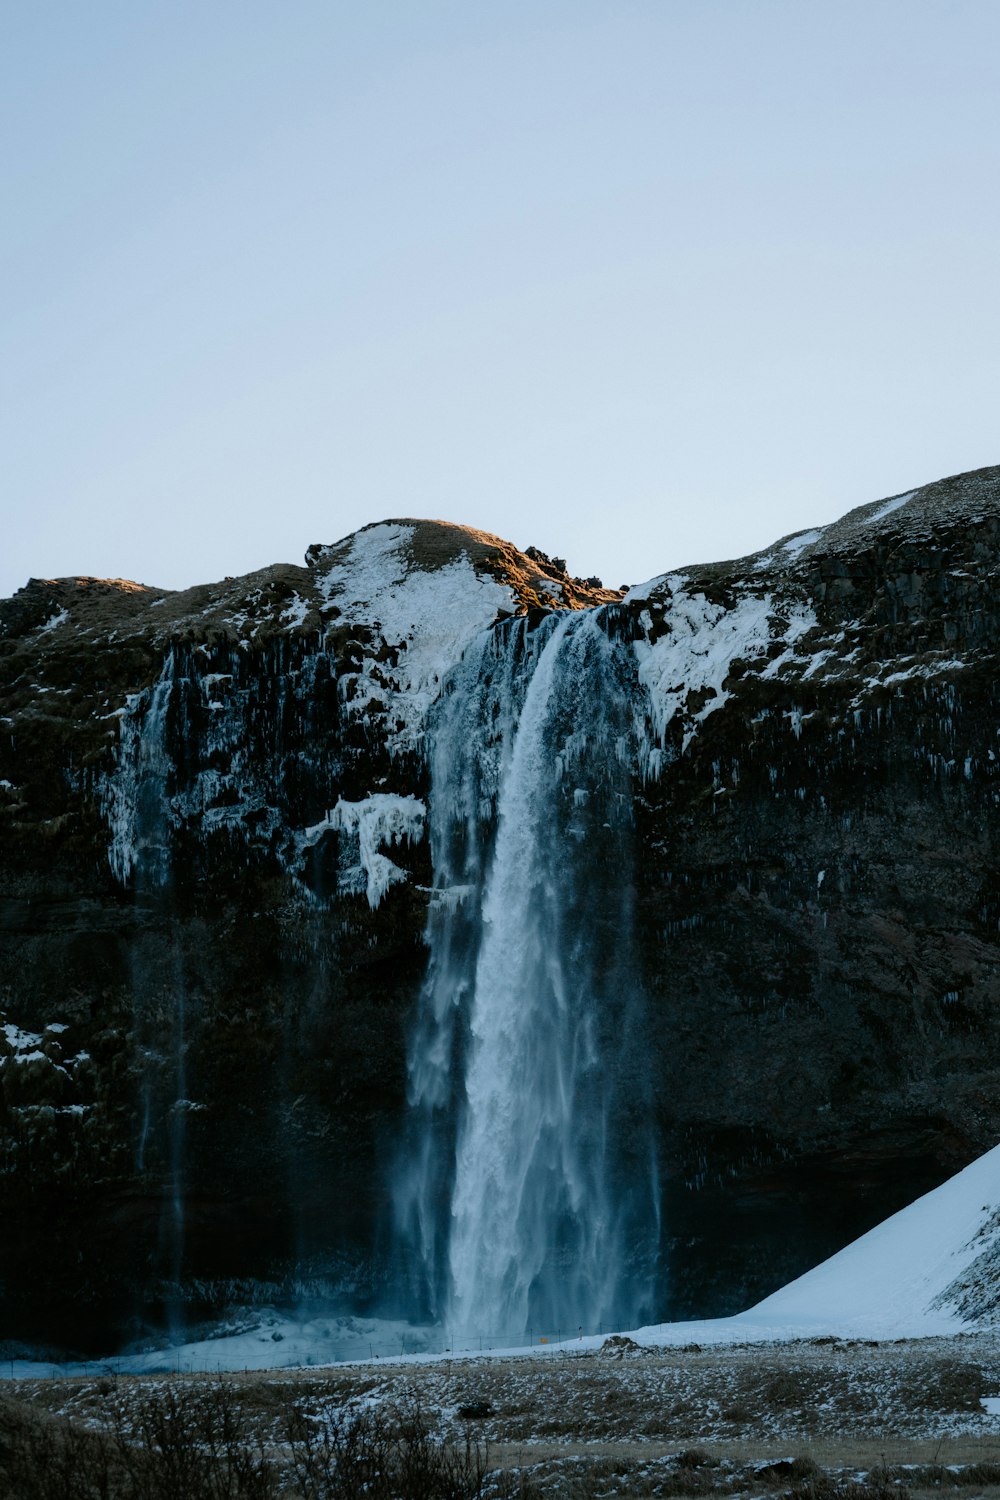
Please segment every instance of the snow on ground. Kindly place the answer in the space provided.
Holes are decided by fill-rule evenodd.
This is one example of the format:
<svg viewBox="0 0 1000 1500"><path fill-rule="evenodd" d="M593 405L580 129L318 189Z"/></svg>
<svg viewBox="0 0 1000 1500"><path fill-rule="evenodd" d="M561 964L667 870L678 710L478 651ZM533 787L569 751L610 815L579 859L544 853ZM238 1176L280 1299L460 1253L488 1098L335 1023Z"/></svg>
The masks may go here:
<svg viewBox="0 0 1000 1500"><path fill-rule="evenodd" d="M797 562L803 553L822 539L827 528L819 527L795 533L759 553L752 555L756 560L752 562L750 571L758 573L779 568L791 562Z"/></svg>
<svg viewBox="0 0 1000 1500"><path fill-rule="evenodd" d="M976 1326L991 1326L995 1315L990 1296L1000 1263L1000 1145L939 1187L883 1222L825 1262L736 1317L703 1324L665 1325L641 1330L633 1336L641 1343L675 1343L683 1326L700 1342L788 1337L832 1336L877 1339L913 1338L957 1333Z"/></svg>
<svg viewBox="0 0 1000 1500"><path fill-rule="evenodd" d="M871 523L877 523L907 504L913 499L917 491L914 490L883 502L867 519Z"/></svg>
<svg viewBox="0 0 1000 1500"><path fill-rule="evenodd" d="M884 520L916 501L900 529L901 534L910 533L928 523L930 515L942 519L957 509L969 516L969 499L962 497L962 490L978 495L985 490L982 503L995 504L989 475L981 472L958 477L963 482L945 481L855 508L827 525L806 529L778 540L744 559L747 573L798 572L813 548L824 555L832 551L855 550L873 540L872 527L877 535ZM634 586L624 596L624 603L644 602L671 578L671 574L662 574ZM684 567L673 575L682 581L689 573L702 570ZM957 490L958 494L941 496L941 487Z"/></svg>
<svg viewBox="0 0 1000 1500"><path fill-rule="evenodd" d="M623 605L647 601L652 593L673 579L683 582L681 575L660 574L653 577L628 589L622 600Z"/></svg>
<svg viewBox="0 0 1000 1500"><path fill-rule="evenodd" d="M308 601L300 596L297 592L293 592L290 601L282 611L280 617L282 628L289 630L299 629L304 625L309 612L310 606Z"/></svg>
<svg viewBox="0 0 1000 1500"><path fill-rule="evenodd" d="M0 1028L9 1046L13 1049L15 1054L28 1053L40 1048L43 1039L41 1034L26 1032L12 1023L6 1023Z"/></svg>
<svg viewBox="0 0 1000 1500"><path fill-rule="evenodd" d="M815 528L795 535L783 544L782 550L791 557L797 557L806 548L812 545L820 539L823 533L823 528Z"/></svg>
<svg viewBox="0 0 1000 1500"><path fill-rule="evenodd" d="M362 529L332 551L338 558L320 578L320 589L327 608L336 607L350 626L365 626L378 633L397 659L382 661L365 654L358 673L346 676L351 688L346 711L355 715L390 698L389 746L396 750L412 748L420 736L427 711L439 692L442 679L477 633L493 624L500 612L513 612L516 604L512 590L492 577L478 573L465 553L435 569L415 567L408 550L416 528L406 524L382 523Z"/></svg>
<svg viewBox="0 0 1000 1500"><path fill-rule="evenodd" d="M59 610L47 619L43 625L39 627L39 633L45 633L54 630L69 620L70 616L68 611L64 608Z"/></svg>
<svg viewBox="0 0 1000 1500"><path fill-rule="evenodd" d="M420 1329L401 1321L335 1315L296 1319L267 1308L253 1310L233 1321L236 1326L231 1332L222 1325L210 1335L185 1344L165 1346L96 1360L55 1363L39 1360L0 1360L0 1377L27 1378L64 1377L109 1372L138 1375L171 1372L228 1372L306 1367L413 1356L414 1351L446 1348L439 1330Z"/></svg>
<svg viewBox="0 0 1000 1500"><path fill-rule="evenodd" d="M629 1332L636 1345L649 1348L748 1344L834 1337L873 1340L914 1339L995 1327L1000 1320L1000 1145L935 1190L917 1200L814 1269L741 1314L728 1318L653 1325ZM381 1320L330 1316L301 1320L267 1311L246 1316L238 1331L180 1346L73 1365L15 1360L0 1366L0 1373L18 1377L93 1373L110 1367L134 1374L166 1370L237 1370L319 1365L348 1360L426 1363L444 1355L461 1360L525 1355L543 1359L557 1354L593 1351L603 1346L611 1330L572 1334L556 1331L534 1337L531 1344L470 1333L462 1338L443 1330Z"/></svg>

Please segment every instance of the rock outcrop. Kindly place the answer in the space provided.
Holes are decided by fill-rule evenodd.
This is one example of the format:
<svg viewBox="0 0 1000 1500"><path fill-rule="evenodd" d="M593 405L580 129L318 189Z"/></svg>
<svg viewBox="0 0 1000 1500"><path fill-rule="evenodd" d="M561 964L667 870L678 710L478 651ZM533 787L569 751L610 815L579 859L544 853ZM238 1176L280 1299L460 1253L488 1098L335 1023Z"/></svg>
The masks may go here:
<svg viewBox="0 0 1000 1500"><path fill-rule="evenodd" d="M384 522L288 565L178 594L112 579L34 580L0 607L0 1216L0 1336L97 1348L242 1301L321 1295L374 1307L395 1273L383 1205L407 1099L407 1045L427 968L432 869L427 729L462 653L483 631L540 630L552 610L595 609L601 630L628 645L635 713L629 780L630 870L593 858L594 881L629 880L635 962L649 1013L644 1059L662 1201L656 1316L718 1315L749 1304L939 1182L1000 1139L1000 758L996 689L1000 630L1000 469L988 469L879 502L738 562L687 568L625 594L568 577L561 564L466 528L422 521Z"/></svg>

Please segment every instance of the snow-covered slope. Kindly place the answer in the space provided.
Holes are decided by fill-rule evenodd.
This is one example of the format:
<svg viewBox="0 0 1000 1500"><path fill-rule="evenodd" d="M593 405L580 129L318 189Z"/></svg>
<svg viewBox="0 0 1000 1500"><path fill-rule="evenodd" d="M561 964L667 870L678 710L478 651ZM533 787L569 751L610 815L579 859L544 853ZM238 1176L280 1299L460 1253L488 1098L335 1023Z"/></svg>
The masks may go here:
<svg viewBox="0 0 1000 1500"><path fill-rule="evenodd" d="M812 1337L826 1335L880 1339L950 1334L996 1325L1000 1306L1000 1149L998 1145L940 1186L880 1224L824 1262L737 1317L694 1323L662 1325L641 1330L635 1336L640 1343L717 1342L739 1339Z"/></svg>
<svg viewBox="0 0 1000 1500"><path fill-rule="evenodd" d="M821 1327L824 1331L880 1337L952 1332L972 1324L992 1323L996 1318L1000 1296L996 1281L1000 1257L1000 1145L939 1187L883 1222L830 1259L758 1304L745 1318Z"/></svg>
<svg viewBox="0 0 1000 1500"><path fill-rule="evenodd" d="M342 685L349 713L358 714L392 703L386 731L394 748L411 748L420 737L429 707L439 693L442 680L475 635L492 624L501 613L513 614L517 602L513 588L475 565L465 550L436 563L436 567L415 566L411 554L417 526L391 523L368 526L322 556L327 565L318 583L327 613L348 618L355 637L366 631L377 645L359 654L358 671L345 675Z"/></svg>

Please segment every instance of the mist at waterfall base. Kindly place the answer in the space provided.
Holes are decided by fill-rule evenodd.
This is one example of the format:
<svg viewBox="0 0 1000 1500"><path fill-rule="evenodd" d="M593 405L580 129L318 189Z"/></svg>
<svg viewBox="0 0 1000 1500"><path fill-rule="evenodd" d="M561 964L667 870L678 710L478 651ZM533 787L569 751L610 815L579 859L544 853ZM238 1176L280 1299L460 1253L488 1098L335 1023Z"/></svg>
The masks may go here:
<svg viewBox="0 0 1000 1500"><path fill-rule="evenodd" d="M631 959L631 788L641 737L633 720L635 654L615 637L612 611L549 617L534 631L521 619L477 639L447 682L430 724L430 835L435 876L427 936L430 959L410 1042L407 1135L394 1178L393 1229L406 1281L397 1310L447 1328L455 1340L517 1344L532 1335L635 1325L651 1316L660 1223L655 1153L642 1067L645 1009Z"/></svg>

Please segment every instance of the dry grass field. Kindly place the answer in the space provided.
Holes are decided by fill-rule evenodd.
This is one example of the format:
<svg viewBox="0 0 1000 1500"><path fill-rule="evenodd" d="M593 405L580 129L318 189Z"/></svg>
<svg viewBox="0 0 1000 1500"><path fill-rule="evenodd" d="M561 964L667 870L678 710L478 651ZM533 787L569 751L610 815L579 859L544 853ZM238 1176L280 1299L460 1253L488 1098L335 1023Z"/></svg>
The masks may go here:
<svg viewBox="0 0 1000 1500"><path fill-rule="evenodd" d="M1000 1338L981 1335L879 1344L845 1341L646 1351L612 1338L597 1352L560 1351L532 1357L372 1364L218 1377L205 1375L4 1382L0 1399L0 1494L20 1500L230 1500L284 1496L315 1500L364 1495L373 1500L464 1500L468 1497L547 1496L584 1500L607 1496L850 1497L928 1495L1000 1496L1000 1417L984 1409L983 1398L1000 1395Z"/></svg>

